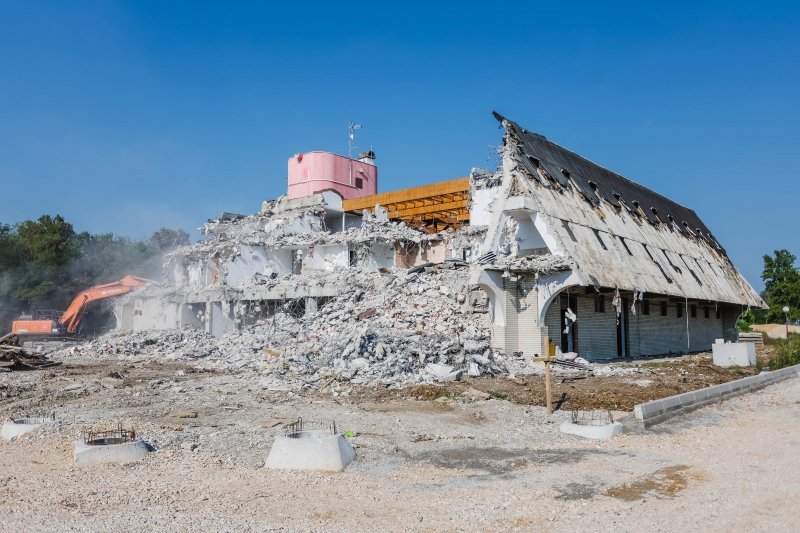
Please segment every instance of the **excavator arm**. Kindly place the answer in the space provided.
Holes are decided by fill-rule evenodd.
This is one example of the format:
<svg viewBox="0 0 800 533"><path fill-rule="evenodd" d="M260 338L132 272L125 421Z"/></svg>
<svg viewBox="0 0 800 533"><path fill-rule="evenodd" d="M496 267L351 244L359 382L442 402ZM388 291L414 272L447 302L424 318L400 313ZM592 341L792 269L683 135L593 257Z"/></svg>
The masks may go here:
<svg viewBox="0 0 800 533"><path fill-rule="evenodd" d="M152 282L146 279L128 275L117 282L95 286L83 291L73 300L68 308L59 320L66 333L72 334L76 333L89 303L96 300L108 298L125 294Z"/></svg>

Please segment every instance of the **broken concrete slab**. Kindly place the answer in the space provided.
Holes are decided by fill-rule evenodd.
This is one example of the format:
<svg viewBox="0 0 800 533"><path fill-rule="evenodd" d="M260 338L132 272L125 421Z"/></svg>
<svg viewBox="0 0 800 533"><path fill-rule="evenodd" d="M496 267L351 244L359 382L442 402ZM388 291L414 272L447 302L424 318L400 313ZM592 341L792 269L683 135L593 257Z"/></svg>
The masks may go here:
<svg viewBox="0 0 800 533"><path fill-rule="evenodd" d="M453 366L435 363L428 363L425 367L425 371L435 377L439 381L457 381L461 379L462 375L462 370L455 370Z"/></svg>

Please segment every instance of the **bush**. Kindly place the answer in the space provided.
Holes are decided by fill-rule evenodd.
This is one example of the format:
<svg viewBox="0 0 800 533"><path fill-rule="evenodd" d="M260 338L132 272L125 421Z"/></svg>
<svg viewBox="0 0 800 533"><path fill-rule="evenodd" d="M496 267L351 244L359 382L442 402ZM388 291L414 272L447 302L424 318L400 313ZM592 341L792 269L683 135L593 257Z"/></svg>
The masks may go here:
<svg viewBox="0 0 800 533"><path fill-rule="evenodd" d="M770 370L774 370L795 365L800 364L800 334L796 334L790 333L788 339L771 339L765 335L765 344L775 348L775 354L769 358L767 362L758 364L759 370L768 365Z"/></svg>

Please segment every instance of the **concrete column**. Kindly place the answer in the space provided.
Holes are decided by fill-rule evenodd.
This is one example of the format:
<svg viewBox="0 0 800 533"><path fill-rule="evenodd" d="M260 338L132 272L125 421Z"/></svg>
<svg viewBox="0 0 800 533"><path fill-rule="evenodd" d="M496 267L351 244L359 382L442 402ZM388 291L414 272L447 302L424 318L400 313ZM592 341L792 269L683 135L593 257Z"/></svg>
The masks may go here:
<svg viewBox="0 0 800 533"><path fill-rule="evenodd" d="M208 300L205 304L204 327L205 332L211 334L212 330L213 310L213 303Z"/></svg>
<svg viewBox="0 0 800 533"><path fill-rule="evenodd" d="M306 314L316 312L318 309L318 303L317 298L311 297L306 297L305 300L305 309L304 311Z"/></svg>

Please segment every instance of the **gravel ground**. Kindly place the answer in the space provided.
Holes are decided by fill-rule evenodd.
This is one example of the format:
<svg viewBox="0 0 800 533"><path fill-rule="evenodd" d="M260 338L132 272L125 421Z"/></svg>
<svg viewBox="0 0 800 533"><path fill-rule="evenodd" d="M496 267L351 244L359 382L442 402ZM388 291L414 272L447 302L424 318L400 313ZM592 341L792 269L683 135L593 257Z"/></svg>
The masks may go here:
<svg viewBox="0 0 800 533"><path fill-rule="evenodd" d="M0 375L0 416L55 413L56 422L14 442L0 442L0 530L203 530L232 531L357 529L362 530L711 530L792 530L800 518L794 499L800 467L800 379L794 379L675 419L641 435L622 434L610 442L594 442L558 433L558 424L569 415L560 411L548 420L542 408L498 399L467 401L447 397L425 402L391 397L380 401L281 390L252 373L198 372L179 364L92 362L44 372L17 372ZM340 428L356 432L357 460L342 474L272 471L262 468L273 437L282 430L275 422L299 417L317 421L335 420ZM77 468L72 463L72 443L86 426L120 421L133 427L156 451L141 462Z"/></svg>

